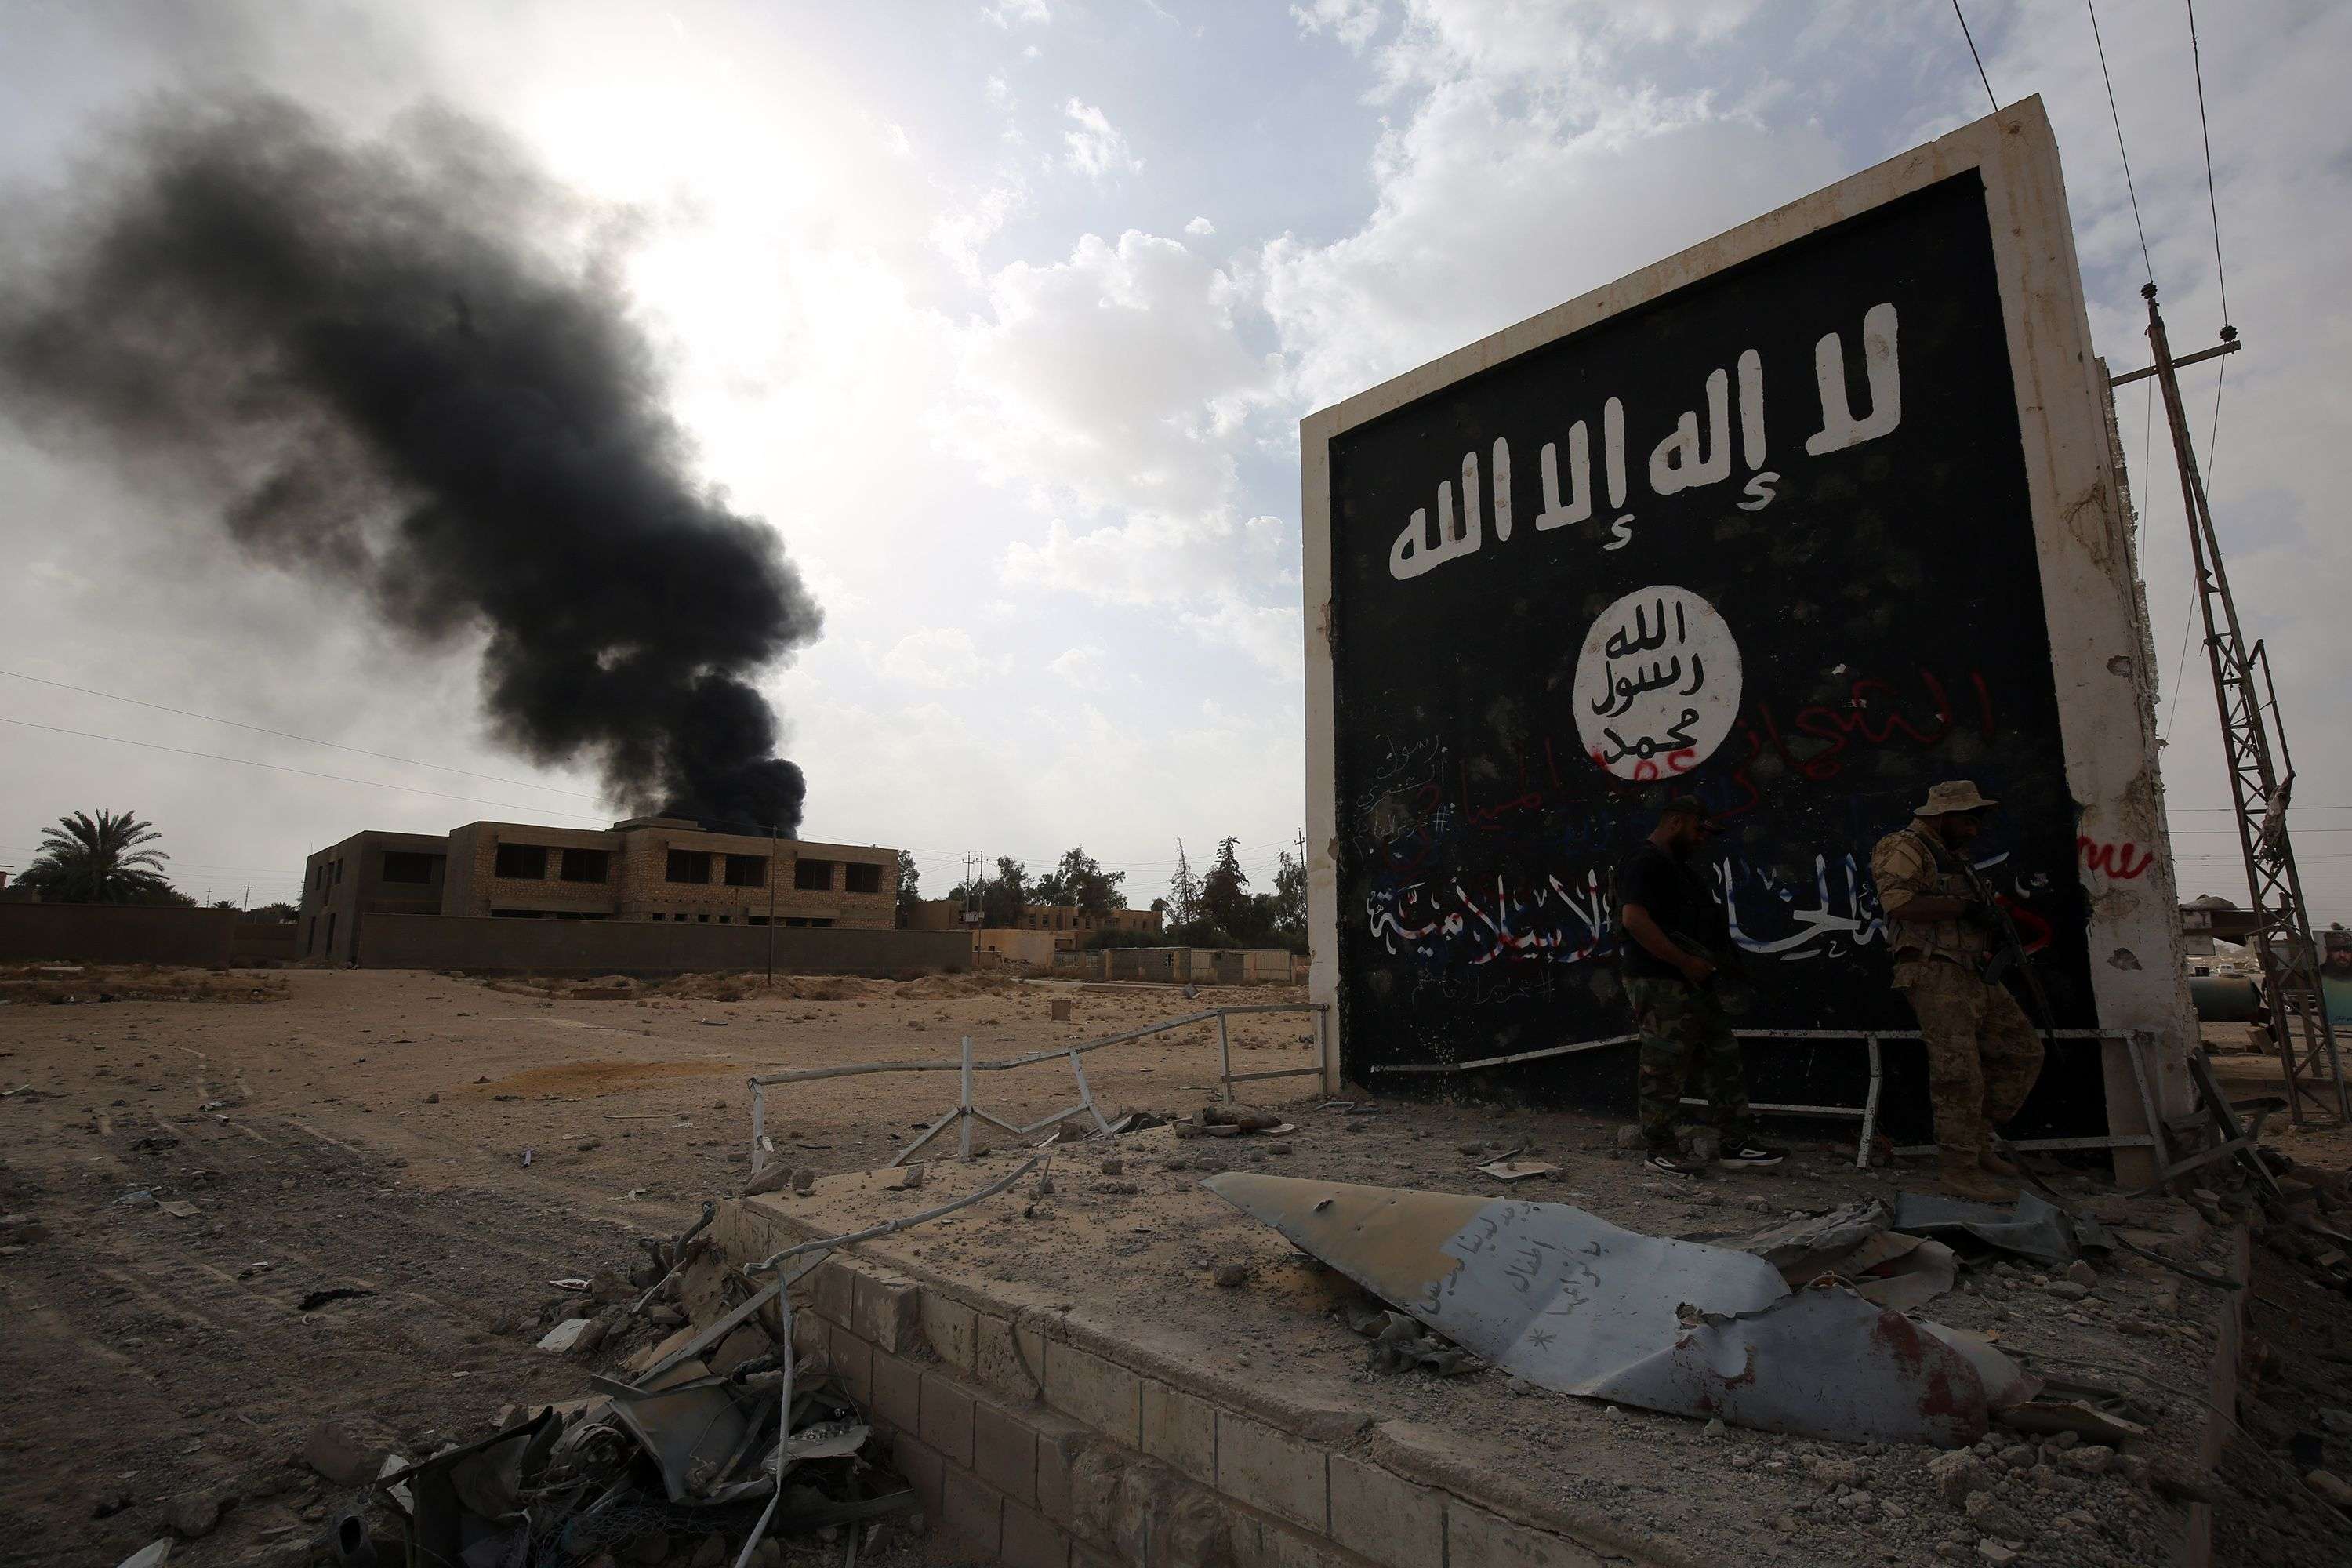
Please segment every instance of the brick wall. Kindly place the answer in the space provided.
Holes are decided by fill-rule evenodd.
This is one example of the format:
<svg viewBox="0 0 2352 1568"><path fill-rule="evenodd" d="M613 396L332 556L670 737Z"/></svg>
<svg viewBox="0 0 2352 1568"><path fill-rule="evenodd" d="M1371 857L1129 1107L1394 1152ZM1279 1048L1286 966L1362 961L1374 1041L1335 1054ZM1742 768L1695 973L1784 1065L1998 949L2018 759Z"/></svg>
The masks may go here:
<svg viewBox="0 0 2352 1568"><path fill-rule="evenodd" d="M1008 1307L977 1289L908 1278L836 1254L795 1291L794 1343L803 1353L816 1351L871 1417L929 1515L970 1550L1016 1568L1103 1568L1148 1563L1197 1568L1596 1568L1601 1564L1675 1563L1604 1528L1584 1531L1588 1541L1508 1517L1489 1500L1470 1500L1475 1469L1431 1456L1405 1426L1322 1411L1289 1422L1217 1399L1208 1381L1164 1365L1139 1367L1104 1337L1084 1334L1061 1312ZM804 1238L771 1199L722 1204L716 1229L722 1248L739 1263Z"/></svg>
<svg viewBox="0 0 2352 1568"><path fill-rule="evenodd" d="M354 957L360 967L642 975L684 973L761 971L772 950L778 973L901 977L970 969L971 949L964 934L856 929L776 928L771 944L769 929L636 921L516 920L369 913L362 918Z"/></svg>

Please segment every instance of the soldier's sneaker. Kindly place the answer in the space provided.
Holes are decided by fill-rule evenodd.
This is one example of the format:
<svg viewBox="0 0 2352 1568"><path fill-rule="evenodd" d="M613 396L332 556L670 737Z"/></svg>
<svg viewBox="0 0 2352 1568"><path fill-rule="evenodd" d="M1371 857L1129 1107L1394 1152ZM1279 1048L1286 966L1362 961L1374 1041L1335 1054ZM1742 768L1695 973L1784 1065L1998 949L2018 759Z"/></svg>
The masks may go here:
<svg viewBox="0 0 2352 1568"><path fill-rule="evenodd" d="M1723 1169L1759 1169L1776 1166L1784 1161L1785 1151L1751 1142L1742 1142L1723 1147L1716 1163Z"/></svg>
<svg viewBox="0 0 2352 1568"><path fill-rule="evenodd" d="M1703 1160L1682 1154L1677 1149L1652 1149L1645 1160L1646 1168L1663 1173L1685 1177L1696 1177L1703 1173L1705 1166Z"/></svg>

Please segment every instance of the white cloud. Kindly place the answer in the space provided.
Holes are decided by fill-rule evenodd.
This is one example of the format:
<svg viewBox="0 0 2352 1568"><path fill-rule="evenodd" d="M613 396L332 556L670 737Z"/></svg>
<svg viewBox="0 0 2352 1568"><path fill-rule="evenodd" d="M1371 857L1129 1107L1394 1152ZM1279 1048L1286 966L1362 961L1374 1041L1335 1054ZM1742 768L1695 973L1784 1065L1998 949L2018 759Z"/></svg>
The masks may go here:
<svg viewBox="0 0 2352 1568"><path fill-rule="evenodd" d="M1094 512L1109 506L1187 520L1228 510L1235 491L1234 450L1252 416L1272 395L1272 376L1265 363L1244 345L1235 329L1234 280L1176 240L1129 230L1113 243L1086 235L1063 262L1008 265L988 280L989 316L963 334L961 385L967 397L951 417L949 436L992 480L1025 485L1045 509Z"/></svg>
<svg viewBox="0 0 2352 1568"><path fill-rule="evenodd" d="M1125 135L1111 124L1102 110L1071 97L1065 105L1065 114L1078 129L1064 132L1066 165L1097 180L1111 175L1140 174L1145 164L1135 155Z"/></svg>
<svg viewBox="0 0 2352 1568"><path fill-rule="evenodd" d="M982 7L981 15L998 27L1008 29L1014 26L1028 24L1045 25L1050 22L1051 15L1047 0L1000 0L996 5Z"/></svg>
<svg viewBox="0 0 2352 1568"><path fill-rule="evenodd" d="M882 658L878 667L884 675L919 686L938 689L966 688L987 675L1004 673L1010 667L1009 658L984 658L969 633L958 626L922 628L901 638Z"/></svg>
<svg viewBox="0 0 2352 1568"><path fill-rule="evenodd" d="M880 138L885 150L897 158L911 158L915 153L909 136L903 125L894 121L885 121L880 130Z"/></svg>
<svg viewBox="0 0 2352 1568"><path fill-rule="evenodd" d="M980 253L982 247L1003 230L1006 223L1025 203L1024 190L1016 183L993 184L967 205L938 215L929 227L931 245L947 257L968 283L976 285L982 281Z"/></svg>
<svg viewBox="0 0 2352 1568"><path fill-rule="evenodd" d="M1254 279L1291 364L1291 387L1304 407L1322 406L1620 276L1838 177L1847 161L1817 123L1774 126L1704 91L1676 95L1626 81L1609 66L1622 37L1654 40L1683 28L1697 40L1715 37L1738 5L1531 7L1496 1L1442 8L1416 2L1380 60L1387 94L1414 97L1411 114L1384 132L1371 156L1378 194L1371 216L1355 233L1328 245L1283 237L1264 247Z"/></svg>
<svg viewBox="0 0 2352 1568"><path fill-rule="evenodd" d="M1350 49L1360 52L1379 28L1383 19L1381 0L1309 0L1309 4L1291 5L1290 13L1302 33L1312 36L1328 31Z"/></svg>
<svg viewBox="0 0 2352 1568"><path fill-rule="evenodd" d="M1110 684L1111 658L1099 647L1081 646L1069 648L1048 662L1046 668L1072 687L1085 691L1102 691Z"/></svg>
<svg viewBox="0 0 2352 1568"><path fill-rule="evenodd" d="M991 106L1001 109L1009 109L1013 105L1014 98L1006 78L1002 73L991 75L986 81L984 90L986 100Z"/></svg>
<svg viewBox="0 0 2352 1568"><path fill-rule="evenodd" d="M1216 234L1215 226L1206 216L1195 216L1187 222L1183 231L1189 235L1204 237Z"/></svg>

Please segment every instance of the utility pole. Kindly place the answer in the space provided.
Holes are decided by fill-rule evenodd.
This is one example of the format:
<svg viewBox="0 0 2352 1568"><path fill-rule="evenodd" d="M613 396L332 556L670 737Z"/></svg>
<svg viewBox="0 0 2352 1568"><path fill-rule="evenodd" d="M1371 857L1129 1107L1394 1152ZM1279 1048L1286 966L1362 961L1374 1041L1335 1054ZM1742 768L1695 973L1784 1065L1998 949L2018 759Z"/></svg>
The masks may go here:
<svg viewBox="0 0 2352 1568"><path fill-rule="evenodd" d="M2153 373L2158 381L2181 481L2200 610L2254 925L2250 936L2259 957L2266 1016L2279 1055L2291 1119L2303 1123L2307 1098L2339 1123L2352 1121L2335 1033L2324 1002L2319 961L2285 819L2295 777L2264 643L2246 642L2228 579L2176 376L2179 365L2237 351L2237 331L2224 324L2220 347L2174 360L2152 282L2141 289L2148 304L2150 369L2116 379L2128 381Z"/></svg>
<svg viewBox="0 0 2352 1568"><path fill-rule="evenodd" d="M244 884L243 896L243 908L249 911L250 904L251 884L248 882Z"/></svg>

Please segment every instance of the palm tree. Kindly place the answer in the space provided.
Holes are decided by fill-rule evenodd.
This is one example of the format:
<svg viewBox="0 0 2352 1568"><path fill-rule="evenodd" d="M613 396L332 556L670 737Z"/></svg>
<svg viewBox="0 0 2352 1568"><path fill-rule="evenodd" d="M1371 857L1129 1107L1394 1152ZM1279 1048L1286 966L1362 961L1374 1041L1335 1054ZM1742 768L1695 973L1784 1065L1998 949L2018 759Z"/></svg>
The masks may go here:
<svg viewBox="0 0 2352 1568"><path fill-rule="evenodd" d="M100 809L95 818L79 812L59 818L58 826L44 830L39 858L26 870L20 881L50 900L89 903L146 903L180 901L161 870L169 855L159 850L138 847L160 838L160 834L128 812L112 813Z"/></svg>

